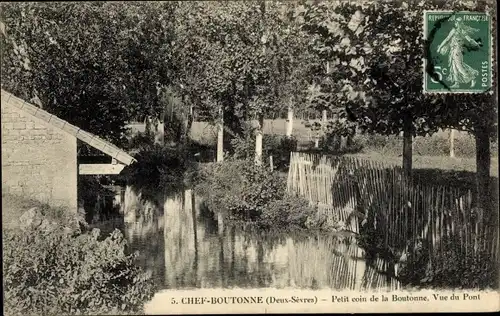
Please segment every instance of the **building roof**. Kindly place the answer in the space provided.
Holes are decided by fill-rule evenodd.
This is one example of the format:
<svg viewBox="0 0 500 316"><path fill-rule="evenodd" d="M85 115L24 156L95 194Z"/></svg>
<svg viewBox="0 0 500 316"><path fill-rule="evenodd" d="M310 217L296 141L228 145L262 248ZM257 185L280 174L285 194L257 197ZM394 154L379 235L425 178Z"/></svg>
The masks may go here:
<svg viewBox="0 0 500 316"><path fill-rule="evenodd" d="M47 112L36 106L25 101L2 89L1 92L1 103L5 102L32 115L65 132L108 155L120 162L126 165L129 165L136 160L126 152L107 141L106 141L63 120L54 115Z"/></svg>

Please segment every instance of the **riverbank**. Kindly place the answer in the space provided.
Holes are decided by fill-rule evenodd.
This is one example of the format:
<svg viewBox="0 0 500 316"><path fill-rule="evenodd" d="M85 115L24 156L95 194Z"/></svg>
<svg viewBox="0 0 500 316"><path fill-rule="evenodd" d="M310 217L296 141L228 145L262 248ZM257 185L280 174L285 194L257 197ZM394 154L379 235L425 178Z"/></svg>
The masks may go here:
<svg viewBox="0 0 500 316"><path fill-rule="evenodd" d="M124 235L115 229L111 234L103 235L96 229L89 230L83 218L64 209L55 209L37 201L3 193L2 198L2 218L6 225L2 227L3 253L4 309L5 315L78 314L108 314L123 315L143 311L143 304L150 299L155 291L150 277L135 264L135 255L126 253Z"/></svg>

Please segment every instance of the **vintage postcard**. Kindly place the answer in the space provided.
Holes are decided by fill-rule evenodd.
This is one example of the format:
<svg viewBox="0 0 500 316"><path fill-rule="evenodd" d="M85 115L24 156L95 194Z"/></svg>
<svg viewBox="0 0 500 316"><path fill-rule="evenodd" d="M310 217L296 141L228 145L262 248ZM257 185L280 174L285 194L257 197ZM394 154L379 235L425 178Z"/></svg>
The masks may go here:
<svg viewBox="0 0 500 316"><path fill-rule="evenodd" d="M500 310L499 280L498 118L495 1L389 1L294 1L9 2L0 4L3 307L6 315L155 315L176 314L470 312Z"/></svg>

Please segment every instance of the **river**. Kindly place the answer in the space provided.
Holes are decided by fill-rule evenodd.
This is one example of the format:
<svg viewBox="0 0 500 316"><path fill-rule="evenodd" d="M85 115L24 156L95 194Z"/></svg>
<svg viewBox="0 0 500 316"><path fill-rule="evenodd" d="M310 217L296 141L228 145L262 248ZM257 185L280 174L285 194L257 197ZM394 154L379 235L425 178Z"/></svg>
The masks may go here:
<svg viewBox="0 0 500 316"><path fill-rule="evenodd" d="M278 234L256 230L255 228L226 225L223 230L218 228L218 223L211 212L204 208L201 198L195 197L190 189L176 196L165 198L162 193L150 198L140 199L131 188L126 188L121 208L125 219L123 229L131 251L139 251L138 264L151 273L159 290L172 289L217 288L285 288L367 290L392 290L399 289L399 284L383 272L387 269L383 261L378 260L368 264L365 258L363 250L356 245L354 237L314 233L308 234L298 233Z"/></svg>

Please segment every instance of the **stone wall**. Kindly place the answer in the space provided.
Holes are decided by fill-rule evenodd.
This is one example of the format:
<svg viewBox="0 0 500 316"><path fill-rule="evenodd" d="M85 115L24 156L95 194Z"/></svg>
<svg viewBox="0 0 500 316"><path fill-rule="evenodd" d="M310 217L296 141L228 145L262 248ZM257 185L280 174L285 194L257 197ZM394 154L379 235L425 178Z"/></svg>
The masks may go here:
<svg viewBox="0 0 500 316"><path fill-rule="evenodd" d="M19 194L28 198L33 198L48 203L53 206L63 206L75 211L77 207L77 141L75 137L24 111L6 103L2 99L1 113L2 193L8 193Z"/></svg>

